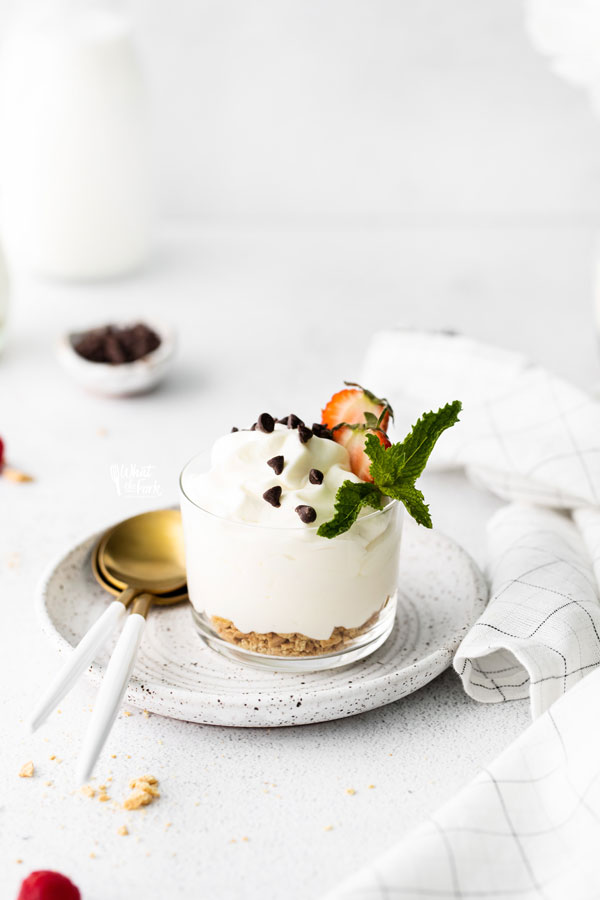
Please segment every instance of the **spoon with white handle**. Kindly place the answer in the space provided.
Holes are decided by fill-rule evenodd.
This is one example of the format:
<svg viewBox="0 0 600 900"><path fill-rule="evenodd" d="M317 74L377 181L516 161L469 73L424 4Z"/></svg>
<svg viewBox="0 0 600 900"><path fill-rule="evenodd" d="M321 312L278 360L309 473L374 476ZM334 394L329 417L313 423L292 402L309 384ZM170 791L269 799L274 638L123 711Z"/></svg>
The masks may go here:
<svg viewBox="0 0 600 900"><path fill-rule="evenodd" d="M127 607L135 597L145 592L152 592L160 605L173 603L187 597L185 585L186 578L179 511L167 509L138 515L115 526L102 537L92 556L92 568L97 579L106 589L119 596L108 607L79 643L37 704L29 720L30 728L35 731L73 686L79 677L92 662L103 645L124 616ZM98 563L101 559L104 571L99 572ZM163 600L160 594L172 594Z"/></svg>

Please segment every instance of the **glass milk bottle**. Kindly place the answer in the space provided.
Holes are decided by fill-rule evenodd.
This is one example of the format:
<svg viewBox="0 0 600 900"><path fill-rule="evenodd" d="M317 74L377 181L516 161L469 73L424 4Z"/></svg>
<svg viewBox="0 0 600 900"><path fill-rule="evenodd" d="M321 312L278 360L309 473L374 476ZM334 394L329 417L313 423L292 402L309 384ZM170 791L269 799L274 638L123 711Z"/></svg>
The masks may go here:
<svg viewBox="0 0 600 900"><path fill-rule="evenodd" d="M0 198L6 249L15 262L48 276L66 279L97 279L120 276L139 267L148 255L151 217L150 154L144 85L128 19L114 4L89 3L85 0L42 0L21 14L4 44L0 67Z"/></svg>

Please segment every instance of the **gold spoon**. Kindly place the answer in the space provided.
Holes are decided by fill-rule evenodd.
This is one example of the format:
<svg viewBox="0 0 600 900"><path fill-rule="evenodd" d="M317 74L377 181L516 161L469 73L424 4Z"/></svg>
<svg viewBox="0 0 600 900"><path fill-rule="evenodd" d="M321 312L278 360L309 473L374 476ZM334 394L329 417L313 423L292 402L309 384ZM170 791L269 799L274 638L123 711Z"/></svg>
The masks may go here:
<svg viewBox="0 0 600 900"><path fill-rule="evenodd" d="M123 616L129 603L136 598L133 611L120 637L107 671L111 671L111 693L116 691L114 678L116 671L122 676L127 675L119 691L112 718L108 719L104 702L104 725L110 728L131 672L143 630L144 618L154 601L153 593L171 592L171 597L161 597L160 602L175 603L187 596L181 521L179 512L175 510L159 510L136 516L121 523L108 531L98 543L108 549L106 570L119 578L118 589L110 592L120 595L109 606L76 647L66 664L40 700L30 720L32 731L37 728L73 685L79 676L91 663L106 640ZM99 695L106 701L106 677ZM105 558L97 556L98 547L92 555L92 563L95 557L98 565ZM149 576L144 578L144 553L148 564ZM123 669L125 656L131 657ZM96 757L103 743L103 739L97 749ZM131 549L128 554L128 541Z"/></svg>

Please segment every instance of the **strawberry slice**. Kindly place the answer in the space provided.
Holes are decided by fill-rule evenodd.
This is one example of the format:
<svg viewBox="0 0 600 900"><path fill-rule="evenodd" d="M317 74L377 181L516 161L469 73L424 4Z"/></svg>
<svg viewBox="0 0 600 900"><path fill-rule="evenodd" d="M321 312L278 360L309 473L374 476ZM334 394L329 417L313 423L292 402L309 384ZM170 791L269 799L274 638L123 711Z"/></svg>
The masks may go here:
<svg viewBox="0 0 600 900"><path fill-rule="evenodd" d="M55 871L41 870L31 873L23 882L17 900L81 900L81 894L77 887L65 876Z"/></svg>
<svg viewBox="0 0 600 900"><path fill-rule="evenodd" d="M322 412L322 423L332 430L334 440L346 448L349 454L352 472L364 481L373 482L370 471L371 462L364 450L367 434L375 433L385 448L392 446L386 433L390 417L393 417L393 412L387 400L376 397L373 393L354 383L346 382L347 388L335 393Z"/></svg>
<svg viewBox="0 0 600 900"><path fill-rule="evenodd" d="M383 447L387 449L392 445L386 434L381 431L367 428L359 425L353 427L345 426L337 429L333 432L334 440L346 448L349 454L351 471L363 481L374 482L370 472L371 461L364 451L367 435L372 433L376 434Z"/></svg>
<svg viewBox="0 0 600 900"><path fill-rule="evenodd" d="M377 421L380 428L385 432L393 412L387 400L378 398L371 392L354 383L345 382L348 387L334 394L322 411L322 423L331 429L342 423L351 424L367 424L367 418L373 417ZM374 424L372 418L369 424Z"/></svg>

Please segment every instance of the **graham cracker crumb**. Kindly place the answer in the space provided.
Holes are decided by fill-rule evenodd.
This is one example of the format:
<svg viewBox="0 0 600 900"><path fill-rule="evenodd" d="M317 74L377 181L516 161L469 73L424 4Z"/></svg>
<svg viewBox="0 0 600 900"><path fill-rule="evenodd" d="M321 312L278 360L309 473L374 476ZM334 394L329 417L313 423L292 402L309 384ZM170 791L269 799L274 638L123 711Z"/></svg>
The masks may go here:
<svg viewBox="0 0 600 900"><path fill-rule="evenodd" d="M123 805L124 809L133 810L150 804L153 800L152 795L142 790L135 790L126 798Z"/></svg>
<svg viewBox="0 0 600 900"><path fill-rule="evenodd" d="M148 805L161 796L156 787L158 780L153 775L144 775L130 781L129 786L133 791L125 800L123 805L125 809L137 809Z"/></svg>
<svg viewBox="0 0 600 900"><path fill-rule="evenodd" d="M16 859L16 863L18 864L22 864L23 860L19 858L20 859Z"/></svg>
<svg viewBox="0 0 600 900"><path fill-rule="evenodd" d="M352 796L356 794L356 790L352 788L345 789L347 794Z"/></svg>
<svg viewBox="0 0 600 900"><path fill-rule="evenodd" d="M124 836L129 835L129 831L126 825L121 825L117 831L118 834Z"/></svg>
<svg viewBox="0 0 600 900"><path fill-rule="evenodd" d="M143 775L133 779L129 783L129 787L134 788L143 784L152 785L158 784L158 780L155 776L151 775Z"/></svg>
<svg viewBox="0 0 600 900"><path fill-rule="evenodd" d="M90 852L89 856L91 860L96 858L96 854L94 852Z"/></svg>
<svg viewBox="0 0 600 900"><path fill-rule="evenodd" d="M80 792L85 796L91 798L95 797L96 791L91 785L85 785L81 787Z"/></svg>
<svg viewBox="0 0 600 900"><path fill-rule="evenodd" d="M19 777L24 778L31 778L34 774L34 765L33 761L28 761L22 766L19 772Z"/></svg>
<svg viewBox="0 0 600 900"><path fill-rule="evenodd" d="M110 800L110 799L109 795L105 792L103 792L99 794L98 800L101 802L106 802Z"/></svg>
<svg viewBox="0 0 600 900"><path fill-rule="evenodd" d="M360 626L355 628L335 627L329 638L322 640L314 639L300 633L260 633L254 632L244 633L238 630L231 620L215 616L211 618L214 628L221 638L243 649L264 654L287 657L312 656L338 651L349 644L358 636L372 627L379 615L379 610Z"/></svg>
<svg viewBox="0 0 600 900"><path fill-rule="evenodd" d="M150 716L149 710L145 709L143 710L143 714L145 718L149 718Z"/></svg>
<svg viewBox="0 0 600 900"><path fill-rule="evenodd" d="M116 754L112 754L111 757L111 758L115 759L117 758Z"/></svg>
<svg viewBox="0 0 600 900"><path fill-rule="evenodd" d="M48 786L53 786L53 781L51 780L45 781L45 786L50 787Z"/></svg>
<svg viewBox="0 0 600 900"><path fill-rule="evenodd" d="M324 830L330 832L328 831L332 831L334 827L333 825L328 825L324 827Z"/></svg>
<svg viewBox="0 0 600 900"><path fill-rule="evenodd" d="M53 754L49 756L49 758L51 761L56 759L56 755L54 754Z"/></svg>
<svg viewBox="0 0 600 900"><path fill-rule="evenodd" d="M17 483L33 482L33 477L15 468L4 465L1 470L2 476L8 480Z"/></svg>
<svg viewBox="0 0 600 900"><path fill-rule="evenodd" d="M131 718L132 714L131 712L127 710L123 710L123 715Z"/></svg>

